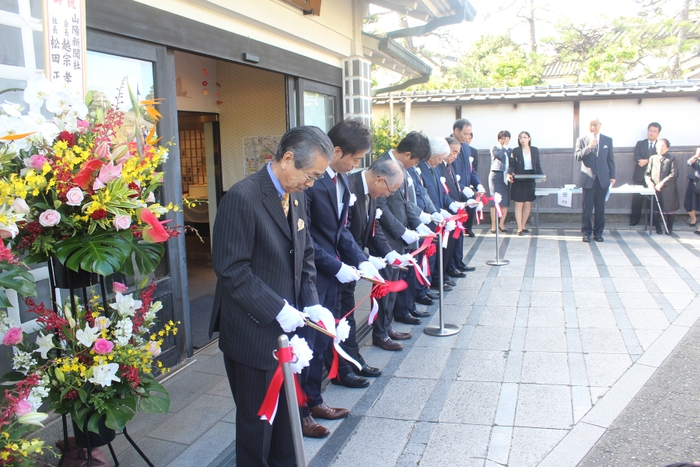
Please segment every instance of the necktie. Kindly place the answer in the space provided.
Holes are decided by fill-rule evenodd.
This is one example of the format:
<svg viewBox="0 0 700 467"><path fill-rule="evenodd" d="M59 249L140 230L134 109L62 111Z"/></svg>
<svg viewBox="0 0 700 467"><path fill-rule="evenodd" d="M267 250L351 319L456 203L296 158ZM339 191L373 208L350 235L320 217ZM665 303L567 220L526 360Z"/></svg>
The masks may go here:
<svg viewBox="0 0 700 467"><path fill-rule="evenodd" d="M655 147L655 142L650 142L649 145L649 151L650 155L656 154Z"/></svg>
<svg viewBox="0 0 700 467"><path fill-rule="evenodd" d="M439 191L439 186L440 184L434 170L434 168L430 168L430 171L434 179L436 186L438 189Z"/></svg>
<svg viewBox="0 0 700 467"><path fill-rule="evenodd" d="M289 194L285 192L282 196L281 200L281 204L286 218L287 215L288 217L289 207Z"/></svg>
<svg viewBox="0 0 700 467"><path fill-rule="evenodd" d="M334 184L337 185L337 174L333 176L332 179Z"/></svg>

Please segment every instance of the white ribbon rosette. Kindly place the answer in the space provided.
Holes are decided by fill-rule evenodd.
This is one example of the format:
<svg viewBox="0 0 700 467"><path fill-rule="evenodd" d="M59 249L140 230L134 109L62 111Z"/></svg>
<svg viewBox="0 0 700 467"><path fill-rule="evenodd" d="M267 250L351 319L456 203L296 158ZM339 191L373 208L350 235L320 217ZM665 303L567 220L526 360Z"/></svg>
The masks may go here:
<svg viewBox="0 0 700 467"><path fill-rule="evenodd" d="M302 369L309 366L310 361L313 357L313 353L305 339L295 335L289 340L289 345L292 347L295 358L290 364L292 371L297 374L301 373Z"/></svg>

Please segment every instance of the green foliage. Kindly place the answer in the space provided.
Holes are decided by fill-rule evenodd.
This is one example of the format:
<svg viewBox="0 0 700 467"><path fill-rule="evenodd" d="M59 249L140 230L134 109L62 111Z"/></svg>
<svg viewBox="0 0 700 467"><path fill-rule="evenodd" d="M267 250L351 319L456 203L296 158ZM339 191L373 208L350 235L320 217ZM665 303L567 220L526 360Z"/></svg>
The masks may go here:
<svg viewBox="0 0 700 467"><path fill-rule="evenodd" d="M444 69L441 75L433 77L428 83L409 88L413 90L456 89L487 87L509 87L534 85L540 83L543 69L543 59L537 54L528 54L507 35L496 36L484 35L470 47L469 52L461 56L457 65Z"/></svg>
<svg viewBox="0 0 700 467"><path fill-rule="evenodd" d="M10 263L6 261L0 261L0 307L6 308L12 306L6 294L6 290L13 290L23 297L36 296L36 285L34 281L34 276L22 265Z"/></svg>
<svg viewBox="0 0 700 467"><path fill-rule="evenodd" d="M394 134L390 135L390 119L385 115L378 118L373 117L371 125L372 140L373 144L372 151L372 160L376 159L391 149L394 149L407 133L404 126L398 115L393 115L394 130Z"/></svg>
<svg viewBox="0 0 700 467"><path fill-rule="evenodd" d="M76 272L80 269L105 276L110 275L120 270L132 252L132 234L129 230L117 232L111 231L101 231L94 234L75 237L61 241L56 243L56 257L70 269Z"/></svg>

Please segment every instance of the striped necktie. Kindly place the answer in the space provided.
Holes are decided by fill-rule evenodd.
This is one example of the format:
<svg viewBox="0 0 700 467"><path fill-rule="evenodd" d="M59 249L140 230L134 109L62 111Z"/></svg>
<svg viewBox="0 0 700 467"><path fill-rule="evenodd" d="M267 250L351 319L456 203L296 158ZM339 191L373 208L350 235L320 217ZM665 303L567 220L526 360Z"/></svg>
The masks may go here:
<svg viewBox="0 0 700 467"><path fill-rule="evenodd" d="M281 204L286 218L287 215L288 217L289 207L289 194L285 192L282 196L281 200Z"/></svg>

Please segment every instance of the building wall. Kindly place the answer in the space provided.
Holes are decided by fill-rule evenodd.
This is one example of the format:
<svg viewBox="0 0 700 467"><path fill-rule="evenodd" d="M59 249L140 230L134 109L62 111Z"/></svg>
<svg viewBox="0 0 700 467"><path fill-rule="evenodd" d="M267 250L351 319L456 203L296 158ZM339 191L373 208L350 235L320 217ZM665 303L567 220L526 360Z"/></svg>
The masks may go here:
<svg viewBox="0 0 700 467"><path fill-rule="evenodd" d="M353 2L346 0L323 0L320 16L303 15L302 10L280 0L231 1L227 0L197 0L193 1L175 0L136 0L141 3L179 15L225 30L327 63L340 67L343 58L352 55L353 27Z"/></svg>
<svg viewBox="0 0 700 467"><path fill-rule="evenodd" d="M285 80L284 75L220 61L217 64L217 76L221 85L220 92L222 102L219 106L220 114L220 130L223 188L225 192L232 185L244 177L245 161L243 142L244 137L261 136L282 136L286 130Z"/></svg>
<svg viewBox="0 0 700 467"><path fill-rule="evenodd" d="M599 117L603 123L602 132L612 137L616 147L633 147L638 140L646 138L646 129L649 122L656 121L663 125L662 137L668 138L673 145L693 146L700 144L700 139L687 123L688 115L693 115L700 111L700 103L695 97L646 98L639 103L637 98L633 99L582 101L580 105L580 134L588 133L588 123L591 118ZM532 135L533 144L541 148L573 148L574 138L574 106L572 101L543 103L493 104L462 104L461 116L472 121L475 136L473 145L484 148L496 143L496 134L501 130L509 130L514 140L519 131L526 130ZM430 136L450 134L455 117L455 104L417 104L413 102L410 108L409 129L423 131ZM390 106L373 104L373 116L388 115ZM394 112L405 122L405 104L394 103Z"/></svg>

